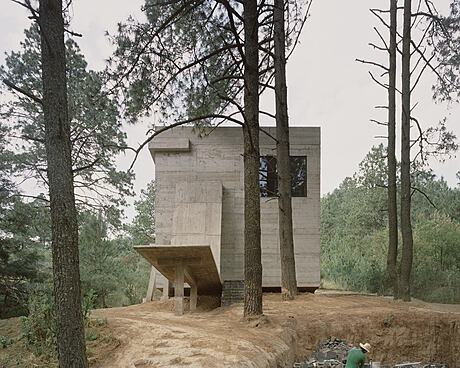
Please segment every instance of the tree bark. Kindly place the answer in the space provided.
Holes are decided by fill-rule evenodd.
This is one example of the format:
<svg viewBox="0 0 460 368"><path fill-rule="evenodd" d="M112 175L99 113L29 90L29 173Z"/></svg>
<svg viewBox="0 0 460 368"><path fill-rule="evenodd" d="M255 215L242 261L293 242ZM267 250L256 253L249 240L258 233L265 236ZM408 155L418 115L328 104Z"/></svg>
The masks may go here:
<svg viewBox="0 0 460 368"><path fill-rule="evenodd" d="M411 0L404 0L403 46L402 59L402 107L401 166L401 213L402 251L402 255L400 267L400 292L401 298L405 301L410 301L410 279L413 257L413 243L410 211L411 207L410 151L410 78L410 54L411 32Z"/></svg>
<svg viewBox="0 0 460 368"><path fill-rule="evenodd" d="M274 18L275 88L276 110L277 154L278 195L279 218L279 234L281 266L281 292L283 300L290 300L294 299L297 293L297 288L294 249L293 234L291 193L291 178L289 153L290 149L289 138L289 130L287 100L286 69L285 46L284 9L284 0L274 0Z"/></svg>
<svg viewBox="0 0 460 368"><path fill-rule="evenodd" d="M70 138L70 128L68 115L64 37L64 24L62 14L62 0L40 0L40 15L43 97L43 108L45 124L45 141L47 160L47 172L49 183L52 232L52 248L54 291L56 316L56 329L59 365L61 368L78 367L88 367L85 348L84 329L81 308L80 281L78 250L78 232L73 183Z"/></svg>
<svg viewBox="0 0 460 368"><path fill-rule="evenodd" d="M396 37L397 15L397 0L390 0L390 31L389 54L389 76L388 99L388 150L387 154L388 170L388 210L389 232L389 243L387 259L387 271L393 286L393 291L394 299L399 299L399 274L397 266L398 244L398 226L397 203L396 170L395 140L396 118L396 71L397 67L396 60Z"/></svg>
<svg viewBox="0 0 460 368"><path fill-rule="evenodd" d="M244 230L244 276L245 280L244 299L244 316L262 315L262 275L261 252L260 211L259 167L260 163L259 150L259 123L258 119L259 107L258 81L259 77L258 64L258 16L256 0L244 0L244 33L245 37L244 50L245 57L244 64L244 115L245 122L243 127L244 143L244 217L245 221Z"/></svg>

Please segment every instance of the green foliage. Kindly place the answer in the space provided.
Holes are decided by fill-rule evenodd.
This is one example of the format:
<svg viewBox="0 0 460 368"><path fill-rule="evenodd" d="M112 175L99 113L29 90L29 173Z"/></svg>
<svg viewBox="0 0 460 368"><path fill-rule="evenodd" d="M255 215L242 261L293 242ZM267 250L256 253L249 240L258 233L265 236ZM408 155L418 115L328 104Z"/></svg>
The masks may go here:
<svg viewBox="0 0 460 368"><path fill-rule="evenodd" d="M71 130L72 163L77 204L82 205L86 204L112 206L113 212L123 203L126 196L131 194L131 183L132 175L116 170L115 163L116 155L126 147L125 134L122 129L118 108L115 100L111 100L102 90L103 84L100 74L87 69L87 64L76 42L69 38L66 41L66 53L69 115ZM0 105L0 121L4 121L9 128L10 141L15 144L15 167L16 173L27 179L33 178L43 188L47 187L45 176L47 164L44 142L44 127L43 112L37 103L21 94L5 94L5 98ZM17 86L41 99L42 93L40 46L40 38L37 24L33 24L25 33L25 39L21 43L21 50L6 55L5 65L0 68L0 77L8 80ZM0 88L7 89L3 83Z"/></svg>
<svg viewBox="0 0 460 368"><path fill-rule="evenodd" d="M144 8L148 22L140 23L131 18L119 25L118 34L111 39L116 47L115 55L109 60L110 68L110 78L117 82L122 91L127 108L127 115L135 120L139 115L152 112L154 106L160 114L160 119L167 122L208 115L223 111L229 105L225 99L241 92L242 82L237 78L232 78L232 74L237 70L241 61L236 45L232 40L233 34L223 5L200 1L193 1L186 4L178 3L160 4L156 1L146 0ZM241 29L241 20L235 17L236 28ZM242 8L235 3L236 8Z"/></svg>
<svg viewBox="0 0 460 368"><path fill-rule="evenodd" d="M388 245L388 236L386 204L387 193L384 187L386 179L383 145L372 149L360 165L360 170L351 178L346 178L338 188L321 199L321 256L322 264L321 273L323 278L346 289L383 294L392 290L386 271L386 261ZM458 215L460 211L460 188L450 188L442 178L438 179L428 171L420 170L413 175L413 185L421 190L413 193L412 208L414 246L414 259L411 286L413 296L429 301L448 302L460 302L460 268L460 228Z"/></svg>
<svg viewBox="0 0 460 368"><path fill-rule="evenodd" d="M42 279L43 274L39 270L40 268L41 258L35 236L36 232L33 227L33 223L36 218L37 212L33 204L28 204L21 202L16 196L9 204L8 208L0 217L0 317L5 318L24 314L27 310L26 308L28 287L30 283Z"/></svg>
<svg viewBox="0 0 460 368"><path fill-rule="evenodd" d="M147 290L151 265L141 256L132 249L133 245L132 240L126 237L120 237L115 241L120 254L117 259L118 265L118 275L116 291L110 296L110 302L115 306L136 304L141 302Z"/></svg>
<svg viewBox="0 0 460 368"><path fill-rule="evenodd" d="M82 314L84 319L87 325L89 323L89 319L91 315L91 309L93 309L95 305L96 298L97 296L93 289L88 292L88 293L84 294L83 298L82 299Z"/></svg>
<svg viewBox="0 0 460 368"><path fill-rule="evenodd" d="M118 89L127 107L126 114L134 120L142 114L158 113L159 121L165 124L180 121L188 121L200 129L218 121L224 115L235 119L235 115L242 113L243 97L244 46L243 33L243 5L240 1L208 2L199 0L186 2L161 2L154 0L146 0L143 9L147 18L147 22L139 22L130 17L126 22L119 24L118 33L111 38L116 50L109 60L108 75ZM260 15L259 30L260 55L259 60L259 78L262 89L265 84L273 84L273 2L260 2L258 11ZM286 35L287 55L291 51L302 28L305 9L307 2L288 0L286 4Z"/></svg>
<svg viewBox="0 0 460 368"><path fill-rule="evenodd" d="M43 362L47 362L46 366L53 366L57 364L56 320L54 308L54 298L52 292L52 286L48 284L37 285L29 300L29 313L27 317L23 317L21 321L22 339L25 349L31 352ZM96 320L90 318L91 310L94 306L96 295L93 291L90 291L82 297L82 311L84 319L86 340L88 345L102 338L101 342L105 344L113 341L113 336L107 334L103 330L107 328L107 320ZM3 341L0 336L0 344L7 346L13 343L15 339L6 339Z"/></svg>
<svg viewBox="0 0 460 368"><path fill-rule="evenodd" d="M31 294L29 305L29 312L28 316L22 318L22 328L24 343L28 349L38 356L43 356L47 359L51 359L57 357L56 326L56 319L54 309L54 300L50 286L41 288Z"/></svg>
<svg viewBox="0 0 460 368"><path fill-rule="evenodd" d="M37 230L40 222L46 223L46 217L42 217L39 199L31 203L25 203L21 200L11 179L14 178L14 156L7 148L5 140L8 130L0 121L0 318L4 318L22 315L27 312L27 291L29 283L41 279L42 275L39 271L41 259L39 249L43 234Z"/></svg>
<svg viewBox="0 0 460 368"><path fill-rule="evenodd" d="M147 288L150 264L132 249L133 243L132 238L121 235L109 240L109 224L100 214L96 216L88 212L80 215L80 235L79 239L80 257L80 271L82 294L92 295L95 307L119 306L140 303ZM137 236L134 232L133 238ZM137 235L138 239L142 235Z"/></svg>
<svg viewBox="0 0 460 368"><path fill-rule="evenodd" d="M414 232L414 242L416 246L414 258L414 269L413 286L415 291L414 295L421 297L425 300L435 302L460 302L460 223L454 220L449 216L438 211L434 211L429 217L422 213L417 217Z"/></svg>
<svg viewBox="0 0 460 368"><path fill-rule="evenodd" d="M119 270L116 262L117 250L112 241L107 239L107 224L103 219L101 215L95 216L88 212L80 214L79 243L80 265L80 273L82 294L89 293L93 291L97 300L96 305L100 307L107 307L107 302L106 298L112 290L115 289L117 274Z"/></svg>
<svg viewBox="0 0 460 368"><path fill-rule="evenodd" d="M433 87L434 94L434 98L440 100L457 101L460 96L460 4L460 0L452 0L450 7L450 15L440 17L441 22L433 22L434 27L431 31L430 41L434 47L434 54L439 62L439 66L436 72L441 76Z"/></svg>
<svg viewBox="0 0 460 368"><path fill-rule="evenodd" d="M15 340L12 338L7 338L4 336L0 336L0 346L1 344L2 348L6 348L9 345L13 343L14 343Z"/></svg>
<svg viewBox="0 0 460 368"><path fill-rule="evenodd" d="M150 244L155 242L155 209L154 205L155 195L155 185L154 181L147 184L147 188L141 190L140 199L134 202L135 209L137 213L132 223L126 226L126 230L133 240L133 245L143 245Z"/></svg>

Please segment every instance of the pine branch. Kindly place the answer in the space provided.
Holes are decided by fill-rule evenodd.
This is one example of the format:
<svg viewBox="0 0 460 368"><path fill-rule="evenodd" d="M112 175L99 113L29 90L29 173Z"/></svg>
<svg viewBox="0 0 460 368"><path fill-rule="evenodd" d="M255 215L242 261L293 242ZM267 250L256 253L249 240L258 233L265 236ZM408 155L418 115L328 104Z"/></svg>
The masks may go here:
<svg viewBox="0 0 460 368"><path fill-rule="evenodd" d="M31 93L15 85L11 82L6 79L2 79L3 83L12 89L26 96L43 106L43 102L42 100Z"/></svg>
<svg viewBox="0 0 460 368"><path fill-rule="evenodd" d="M135 156L127 172L131 171L134 165L141 150L155 137L163 132L173 128L179 126L187 124L201 120L209 119L222 118L240 125L245 125L241 121L225 115L219 114L208 114L210 115L205 115L192 118L177 122L162 128L158 130L153 133L145 140L139 146L136 150Z"/></svg>
<svg viewBox="0 0 460 368"><path fill-rule="evenodd" d="M74 174L84 170L92 167L96 165L101 159L102 158L98 157L90 163L84 166L78 168L72 169L72 173L74 173Z"/></svg>
<svg viewBox="0 0 460 368"><path fill-rule="evenodd" d="M439 209L437 207L425 192L424 192L420 189L416 187L411 186L411 189L413 189L413 193L412 192L411 197L415 191L421 193L427 200L435 209Z"/></svg>

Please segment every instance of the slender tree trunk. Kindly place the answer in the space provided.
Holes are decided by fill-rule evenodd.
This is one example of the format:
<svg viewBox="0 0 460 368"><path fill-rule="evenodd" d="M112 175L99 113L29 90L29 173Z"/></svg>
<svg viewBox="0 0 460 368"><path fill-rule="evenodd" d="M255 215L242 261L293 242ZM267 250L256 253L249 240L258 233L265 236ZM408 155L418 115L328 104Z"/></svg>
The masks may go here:
<svg viewBox="0 0 460 368"><path fill-rule="evenodd" d="M411 0L404 0L403 48L402 59L402 122L401 151L401 213L402 249L402 255L400 267L400 295L403 300L410 301L410 279L413 256L413 243L410 212L411 208L411 191L410 168L410 69L410 52L411 30Z"/></svg>
<svg viewBox="0 0 460 368"><path fill-rule="evenodd" d="M279 232L281 267L281 290L283 300L294 299L297 293L297 288L295 264L293 234L291 194L291 178L289 152L290 148L289 141L289 132L287 100L285 44L284 13L284 0L274 0L274 35L275 69L276 124L277 138L277 164L278 186L279 195L278 199L279 211Z"/></svg>
<svg viewBox="0 0 460 368"><path fill-rule="evenodd" d="M244 32L245 38L244 49L245 57L244 80L244 105L245 123L243 128L244 140L244 213L245 224L244 229L244 275L245 279L244 302L244 316L262 315L262 275L261 252L260 211L259 167L260 163L259 150L259 126L258 115L259 111L258 76L258 16L256 0L244 0Z"/></svg>
<svg viewBox="0 0 460 368"><path fill-rule="evenodd" d="M390 32L389 55L389 76L388 99L388 150L387 154L388 160L388 209L389 231L389 243L387 261L387 271L392 282L393 288L393 294L395 299L399 299L399 275L397 265L398 243L398 227L397 204L396 171L395 139L396 119L396 102L395 98L396 92L396 71L397 67L396 60L396 43L397 9L397 0L390 0Z"/></svg>
<svg viewBox="0 0 460 368"><path fill-rule="evenodd" d="M70 129L68 116L67 103L66 70L64 40L64 24L62 14L62 0L40 0L41 47L42 54L43 107L45 124L45 142L47 158L52 230L52 249L55 307L57 320L56 325L59 364L60 368L79 367L88 367L85 348L84 329L81 308L80 281L79 269L77 216L74 197L70 142Z"/></svg>

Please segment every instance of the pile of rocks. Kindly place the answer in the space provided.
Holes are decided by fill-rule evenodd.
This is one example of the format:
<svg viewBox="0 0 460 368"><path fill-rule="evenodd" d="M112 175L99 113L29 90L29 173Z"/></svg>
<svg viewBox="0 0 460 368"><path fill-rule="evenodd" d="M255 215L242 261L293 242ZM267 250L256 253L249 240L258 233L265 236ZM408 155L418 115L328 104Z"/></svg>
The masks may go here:
<svg viewBox="0 0 460 368"><path fill-rule="evenodd" d="M346 359L348 352L353 346L349 344L346 340L332 336L316 348L309 359L306 355L303 362L294 364L294 368L312 368L316 367L333 368L344 368L344 359Z"/></svg>
<svg viewBox="0 0 460 368"><path fill-rule="evenodd" d="M344 368L349 350L354 347L345 340L332 336L317 347L309 359L306 355L303 362L294 363L293 368ZM364 368L442 368L448 368L448 366L443 364L431 364L423 365L419 362L403 363L392 366L382 365L378 362L365 363Z"/></svg>

